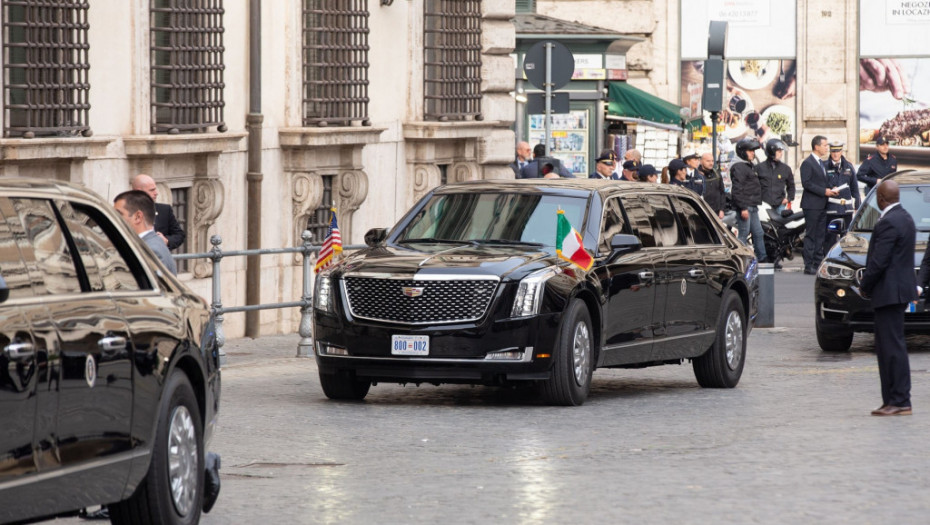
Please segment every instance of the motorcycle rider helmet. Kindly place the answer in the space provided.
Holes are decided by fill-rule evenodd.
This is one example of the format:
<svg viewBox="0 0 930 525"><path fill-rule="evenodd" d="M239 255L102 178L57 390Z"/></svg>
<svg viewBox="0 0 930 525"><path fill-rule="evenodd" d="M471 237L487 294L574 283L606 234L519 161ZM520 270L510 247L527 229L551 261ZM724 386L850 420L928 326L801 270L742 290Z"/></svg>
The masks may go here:
<svg viewBox="0 0 930 525"><path fill-rule="evenodd" d="M749 161L746 154L747 151L760 149L761 146L758 140L754 138L743 138L737 142L736 149L737 156L741 159L745 161Z"/></svg>
<svg viewBox="0 0 930 525"><path fill-rule="evenodd" d="M767 141L765 147L765 151L766 157L770 159L774 159L775 155L778 150L785 151L787 150L787 146L781 139L774 138Z"/></svg>

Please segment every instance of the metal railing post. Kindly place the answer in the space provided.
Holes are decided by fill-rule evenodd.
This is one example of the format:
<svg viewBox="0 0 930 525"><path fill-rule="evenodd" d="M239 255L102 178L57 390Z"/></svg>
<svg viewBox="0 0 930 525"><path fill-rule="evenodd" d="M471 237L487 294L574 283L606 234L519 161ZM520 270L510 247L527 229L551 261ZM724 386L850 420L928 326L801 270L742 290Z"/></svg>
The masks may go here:
<svg viewBox="0 0 930 525"><path fill-rule="evenodd" d="M211 312L214 318L215 330L217 345L219 350L220 366L222 367L226 361L226 355L223 347L225 343L225 337L223 329L223 319L221 291L221 281L220 262L223 256L221 248L222 238L218 235L214 235L209 239L212 245L211 254L213 272L212 273L212 296Z"/></svg>
<svg viewBox="0 0 930 525"><path fill-rule="evenodd" d="M302 264L303 268L303 290L302 301L305 303L301 307L301 316L298 332L301 338L298 344L297 357L311 357L313 353L312 326L312 299L311 284L313 276L310 262L311 258L312 248L311 242L312 234L309 230L304 230L301 235L303 242L302 248L303 258Z"/></svg>

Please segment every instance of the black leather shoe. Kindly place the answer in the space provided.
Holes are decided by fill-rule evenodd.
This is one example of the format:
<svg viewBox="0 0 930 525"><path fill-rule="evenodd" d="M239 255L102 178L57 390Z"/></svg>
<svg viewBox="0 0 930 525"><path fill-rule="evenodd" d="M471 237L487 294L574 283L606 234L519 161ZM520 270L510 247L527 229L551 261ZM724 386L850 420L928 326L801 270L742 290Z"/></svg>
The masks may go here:
<svg viewBox="0 0 930 525"><path fill-rule="evenodd" d="M912 408L909 406L900 407L896 406L887 405L872 411L870 415L877 416L901 416L912 415Z"/></svg>
<svg viewBox="0 0 930 525"><path fill-rule="evenodd" d="M805 268L804 270L804 274L809 275L814 275L816 274L816 270L809 268Z"/></svg>

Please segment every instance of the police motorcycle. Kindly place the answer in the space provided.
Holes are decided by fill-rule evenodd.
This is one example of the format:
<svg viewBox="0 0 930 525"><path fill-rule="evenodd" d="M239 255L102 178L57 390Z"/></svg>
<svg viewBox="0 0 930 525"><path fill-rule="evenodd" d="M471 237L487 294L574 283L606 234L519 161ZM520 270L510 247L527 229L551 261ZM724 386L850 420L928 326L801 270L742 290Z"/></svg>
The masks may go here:
<svg viewBox="0 0 930 525"><path fill-rule="evenodd" d="M763 202L759 209L760 220L764 234L766 252L769 257L769 261L779 267L782 260L793 260L795 253L800 253L803 248L803 242L805 230L805 223L803 211L797 211L786 209L779 212L768 204Z"/></svg>

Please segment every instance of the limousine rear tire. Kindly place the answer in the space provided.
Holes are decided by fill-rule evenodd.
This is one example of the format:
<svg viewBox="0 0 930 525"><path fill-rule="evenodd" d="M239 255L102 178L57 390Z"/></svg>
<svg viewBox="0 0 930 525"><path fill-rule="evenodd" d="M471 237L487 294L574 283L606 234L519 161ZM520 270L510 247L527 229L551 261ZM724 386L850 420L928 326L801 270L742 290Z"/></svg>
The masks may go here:
<svg viewBox="0 0 930 525"><path fill-rule="evenodd" d="M324 393L329 399L338 400L361 401L367 396L372 382L359 380L351 373L341 371L331 374L319 373L319 379Z"/></svg>
<svg viewBox="0 0 930 525"><path fill-rule="evenodd" d="M708 388L733 388L738 384L744 366L746 347L746 318L739 295L729 289L724 295L721 304L721 310L718 318L714 342L706 353L692 360L693 369L697 380L701 387Z"/></svg>
<svg viewBox="0 0 930 525"><path fill-rule="evenodd" d="M557 347L552 357L554 361L549 379L541 384L542 397L551 405L565 406L579 406L584 403L590 390L594 365L594 335L590 315L584 303L576 299L571 302L564 314Z"/></svg>
<svg viewBox="0 0 930 525"><path fill-rule="evenodd" d="M142 482L129 499L109 506L111 522L115 524L154 525L197 525L201 515L204 493L204 464L205 458L200 411L192 388L186 375L180 371L174 371L165 383L149 470Z"/></svg>

